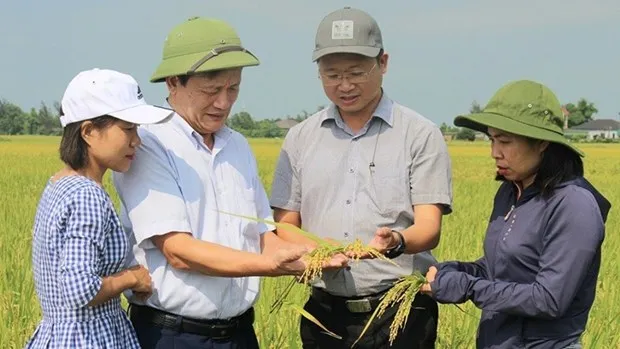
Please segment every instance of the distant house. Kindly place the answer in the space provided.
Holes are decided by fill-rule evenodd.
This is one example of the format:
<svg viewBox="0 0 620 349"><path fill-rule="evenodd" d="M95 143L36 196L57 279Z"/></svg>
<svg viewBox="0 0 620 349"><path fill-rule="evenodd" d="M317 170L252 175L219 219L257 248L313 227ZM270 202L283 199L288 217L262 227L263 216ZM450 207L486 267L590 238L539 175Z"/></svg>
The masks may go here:
<svg viewBox="0 0 620 349"><path fill-rule="evenodd" d="M475 140L480 141L488 141L489 139L488 135L484 133L477 131L475 133Z"/></svg>
<svg viewBox="0 0 620 349"><path fill-rule="evenodd" d="M567 136L576 135L582 135L586 136L588 140L599 139L618 139L620 132L620 122L612 119L597 119L569 128L566 132Z"/></svg>
<svg viewBox="0 0 620 349"><path fill-rule="evenodd" d="M456 139L457 132L453 131L446 131L448 132L444 132L443 135L445 141L448 142Z"/></svg>
<svg viewBox="0 0 620 349"><path fill-rule="evenodd" d="M276 126L281 129L288 131L291 128L299 123L299 122L293 119L284 119L276 122Z"/></svg>

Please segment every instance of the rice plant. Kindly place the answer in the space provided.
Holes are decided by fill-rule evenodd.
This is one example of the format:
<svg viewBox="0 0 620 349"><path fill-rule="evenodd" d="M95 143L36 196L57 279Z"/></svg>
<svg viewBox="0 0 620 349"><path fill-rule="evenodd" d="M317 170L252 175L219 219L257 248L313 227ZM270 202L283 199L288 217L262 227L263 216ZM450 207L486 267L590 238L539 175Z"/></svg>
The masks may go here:
<svg viewBox="0 0 620 349"><path fill-rule="evenodd" d="M34 288L31 266L31 231L36 205L45 181L62 165L58 156L59 137L35 136L2 136L0 143L0 185L5 200L0 201L0 251L0 313L5 315L4 321L0 322L0 348L15 349L22 348L42 317ZM475 260L481 256L483 239L497 186L493 181L493 160L488 156L489 144L481 141L469 142L451 141L448 145L453 164L454 212L443 219L441 241L433 253L439 261L452 260ZM291 277L261 278L261 294L256 306L256 320L254 324L261 348L302 348L299 333L300 311L310 295L310 288ZM620 319L619 315L620 293L617 282L620 278L620 270L616 262L620 257L620 216L615 205L606 226L607 235L603 245L603 258L595 302L591 312L586 331L582 337L584 348L617 348L620 341ZM458 306L440 304L437 349L474 349L480 311L471 301ZM586 152L585 169L587 176L616 206L620 201L620 144L587 144L583 143L578 145ZM257 158L260 179L269 194L282 140L274 139L249 139L250 144ZM282 292L290 285L294 285L286 297L282 311L273 314L272 305L281 298ZM108 174L103 182L117 208L119 201Z"/></svg>
<svg viewBox="0 0 620 349"><path fill-rule="evenodd" d="M390 333L389 340L391 345L396 338L400 329L404 329L404 326L407 322L414 299L420 289L426 282L426 278L419 272L417 271L412 274L402 277L382 296L379 304L369 319L359 336L353 344L352 348L358 343L370 326L373 320L382 316L387 308L398 305L398 309L390 326Z"/></svg>

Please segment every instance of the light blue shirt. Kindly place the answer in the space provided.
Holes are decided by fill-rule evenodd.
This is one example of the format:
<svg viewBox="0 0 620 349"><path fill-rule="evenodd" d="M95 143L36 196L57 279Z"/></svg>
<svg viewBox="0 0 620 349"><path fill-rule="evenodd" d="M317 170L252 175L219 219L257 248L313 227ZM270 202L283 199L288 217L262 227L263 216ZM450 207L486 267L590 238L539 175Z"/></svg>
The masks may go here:
<svg viewBox="0 0 620 349"><path fill-rule="evenodd" d="M173 268L158 248L150 241L151 237L172 232L190 232L194 238L249 252L260 253L260 235L274 227L218 212L222 211L273 220L267 196L259 177L255 158L247 141L240 133L225 127L215 133L213 150L209 150L204 143L201 135L195 132L185 120L175 113L168 123L142 126L138 130L142 141L130 170L124 174L114 173L113 180L121 201L121 220L134 246L128 263L141 263L149 269L154 283L154 294L147 300L146 305L176 314L199 319L229 318L240 314L253 306L259 295L259 277L226 278L209 276L193 271L184 271ZM131 303L141 304L130 292L126 294Z"/></svg>

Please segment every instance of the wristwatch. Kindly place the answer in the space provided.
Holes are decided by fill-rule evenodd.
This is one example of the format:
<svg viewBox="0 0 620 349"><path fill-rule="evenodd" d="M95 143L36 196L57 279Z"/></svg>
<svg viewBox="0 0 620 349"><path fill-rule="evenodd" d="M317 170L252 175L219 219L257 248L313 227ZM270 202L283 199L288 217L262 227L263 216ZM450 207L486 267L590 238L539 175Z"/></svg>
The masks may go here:
<svg viewBox="0 0 620 349"><path fill-rule="evenodd" d="M386 251L384 254L386 257L392 259L397 257L401 255L405 252L406 247L405 244L405 240L402 234L396 230L392 230L391 232L397 234L399 238L399 242L398 245Z"/></svg>

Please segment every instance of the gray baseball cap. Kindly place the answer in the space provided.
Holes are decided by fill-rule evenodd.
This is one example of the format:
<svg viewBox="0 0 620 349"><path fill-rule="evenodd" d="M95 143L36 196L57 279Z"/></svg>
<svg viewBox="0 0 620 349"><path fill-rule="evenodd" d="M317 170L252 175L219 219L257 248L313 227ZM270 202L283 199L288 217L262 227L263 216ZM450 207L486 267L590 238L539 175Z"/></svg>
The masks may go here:
<svg viewBox="0 0 620 349"><path fill-rule="evenodd" d="M316 34L315 45L312 58L315 61L328 54L337 53L351 53L358 54L370 57L376 57L383 48L383 44L381 31L376 21L367 13L361 10L353 8L347 6L330 13L320 23Z"/></svg>

